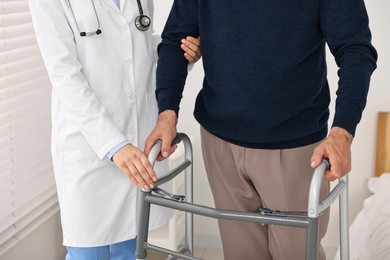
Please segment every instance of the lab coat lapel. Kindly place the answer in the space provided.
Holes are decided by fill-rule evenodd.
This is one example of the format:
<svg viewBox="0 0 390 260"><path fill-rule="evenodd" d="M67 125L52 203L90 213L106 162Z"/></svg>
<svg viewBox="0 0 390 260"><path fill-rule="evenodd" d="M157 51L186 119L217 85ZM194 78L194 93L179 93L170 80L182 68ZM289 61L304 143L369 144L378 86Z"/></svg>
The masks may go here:
<svg viewBox="0 0 390 260"><path fill-rule="evenodd" d="M121 0L120 3L120 9L123 13L124 7L124 5L126 0Z"/></svg>
<svg viewBox="0 0 390 260"><path fill-rule="evenodd" d="M117 13L122 14L121 12L116 5L113 0L103 0L103 2L104 2L116 11ZM125 0L121 0L121 7L122 5L122 1L123 1Z"/></svg>

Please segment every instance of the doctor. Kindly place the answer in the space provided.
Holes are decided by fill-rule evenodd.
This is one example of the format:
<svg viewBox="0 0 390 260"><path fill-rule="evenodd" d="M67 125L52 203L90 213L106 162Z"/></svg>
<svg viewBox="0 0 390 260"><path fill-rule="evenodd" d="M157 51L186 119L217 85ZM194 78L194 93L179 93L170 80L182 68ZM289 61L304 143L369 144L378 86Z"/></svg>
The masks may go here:
<svg viewBox="0 0 390 260"><path fill-rule="evenodd" d="M59 200L63 233L63 242L68 248L67 260L135 259L134 254L135 249L136 193L137 186L144 188L152 187L157 175L143 152L145 139L156 124L157 110L155 95L155 72L157 39L152 33L150 17L153 17L153 1L141 0L82 0L30 0L30 7L38 42L52 86L52 155ZM191 63L200 59L199 40L189 37L184 42L185 56ZM169 220L171 212L160 212L152 214L151 229L165 224Z"/></svg>

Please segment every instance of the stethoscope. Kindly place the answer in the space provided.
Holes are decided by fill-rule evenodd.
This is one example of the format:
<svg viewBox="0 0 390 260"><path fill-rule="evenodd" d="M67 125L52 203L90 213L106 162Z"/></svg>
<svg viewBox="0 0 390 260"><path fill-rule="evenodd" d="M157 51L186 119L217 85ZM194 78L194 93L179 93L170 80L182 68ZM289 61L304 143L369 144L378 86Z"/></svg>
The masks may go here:
<svg viewBox="0 0 390 260"><path fill-rule="evenodd" d="M151 20L148 16L143 14L143 9L141 4L141 0L136 0L138 5L139 10L139 14L136 18L135 21L135 25L137 29L141 31L145 31L149 28L151 24ZM94 4L94 0L91 0L95 14L97 22L97 27L99 28L95 31L90 32L82 31L80 29L74 14L73 11L72 7L69 0L66 0L66 2L71 11L73 17L75 21L77 28L80 33L80 36L84 37L88 37L101 34L103 32L100 28L100 21Z"/></svg>

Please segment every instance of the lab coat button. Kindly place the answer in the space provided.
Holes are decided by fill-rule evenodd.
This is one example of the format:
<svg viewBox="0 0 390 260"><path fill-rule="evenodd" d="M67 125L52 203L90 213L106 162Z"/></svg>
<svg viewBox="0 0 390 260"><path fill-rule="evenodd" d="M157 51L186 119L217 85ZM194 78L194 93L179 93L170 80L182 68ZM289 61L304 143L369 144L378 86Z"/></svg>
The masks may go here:
<svg viewBox="0 0 390 260"><path fill-rule="evenodd" d="M130 65L131 63L132 65L132 59L131 58L127 58L126 57L125 62Z"/></svg>
<svg viewBox="0 0 390 260"><path fill-rule="evenodd" d="M135 93L133 92L132 91L129 95L129 99L134 100L135 98Z"/></svg>
<svg viewBox="0 0 390 260"><path fill-rule="evenodd" d="M130 136L134 136L135 132L136 131L132 128L130 128L128 129L128 133Z"/></svg>

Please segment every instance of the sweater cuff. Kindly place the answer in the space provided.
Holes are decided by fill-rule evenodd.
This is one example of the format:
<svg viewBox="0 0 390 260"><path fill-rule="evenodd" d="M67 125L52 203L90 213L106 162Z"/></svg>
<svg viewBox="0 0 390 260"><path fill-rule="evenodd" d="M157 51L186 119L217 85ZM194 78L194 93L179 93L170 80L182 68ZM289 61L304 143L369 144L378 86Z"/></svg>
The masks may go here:
<svg viewBox="0 0 390 260"><path fill-rule="evenodd" d="M339 127L344 129L354 137L355 137L356 127L357 129L357 124L352 122L346 118L340 118L335 116L335 118L333 122L332 127Z"/></svg>
<svg viewBox="0 0 390 260"><path fill-rule="evenodd" d="M159 99L158 102L159 113L163 112L167 110L171 110L175 111L177 118L178 116L180 107L178 102L173 100L173 98L166 98L162 99Z"/></svg>

